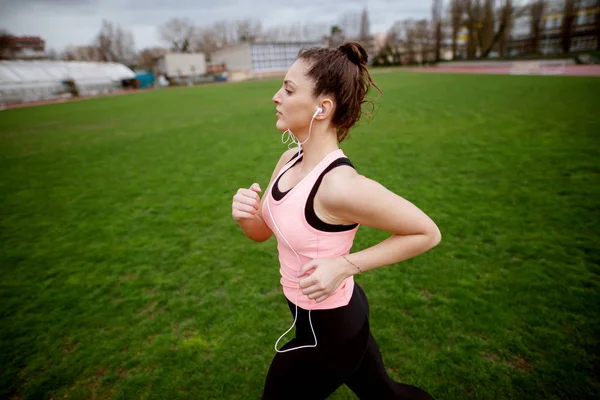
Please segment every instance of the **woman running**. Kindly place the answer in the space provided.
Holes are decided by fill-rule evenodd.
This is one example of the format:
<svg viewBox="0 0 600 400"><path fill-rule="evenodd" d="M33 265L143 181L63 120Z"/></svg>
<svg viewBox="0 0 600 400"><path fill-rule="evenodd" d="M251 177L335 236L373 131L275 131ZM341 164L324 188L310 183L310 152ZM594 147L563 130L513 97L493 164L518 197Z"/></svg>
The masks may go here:
<svg viewBox="0 0 600 400"><path fill-rule="evenodd" d="M377 344L369 329L369 305L365 294L352 276L414 257L436 246L441 241L441 234L435 223L416 206L372 180L359 174L339 146L348 136L350 130L360 118L366 94L372 86L378 89L367 69L367 54L359 43L347 43L337 48L315 48L303 50L286 74L282 86L273 98L277 113L276 127L299 146L283 153L273 172L268 188L261 199L261 188L256 182L248 189L240 188L233 198L232 215L248 238L261 243L275 233L278 245L281 285L295 323L275 344L276 353L267 374L262 399L325 399L344 383L361 399L433 399L423 389L394 381L388 376ZM372 247L349 254L359 224L391 232L391 237ZM278 348L279 340L296 325L295 338Z"/></svg>

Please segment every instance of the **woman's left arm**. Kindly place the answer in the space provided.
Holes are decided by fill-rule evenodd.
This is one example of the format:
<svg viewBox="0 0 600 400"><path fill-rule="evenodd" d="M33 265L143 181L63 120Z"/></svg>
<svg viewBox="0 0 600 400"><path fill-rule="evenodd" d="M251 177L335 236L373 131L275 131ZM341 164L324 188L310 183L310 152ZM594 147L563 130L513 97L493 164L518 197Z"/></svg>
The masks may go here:
<svg viewBox="0 0 600 400"><path fill-rule="evenodd" d="M343 180L337 180L328 185L321 198L324 206L333 214L342 219L392 233L391 237L374 246L347 256L348 260L359 266L362 272L376 268L400 262L423 253L436 246L441 240L441 234L436 224L422 211L412 203L387 189L379 183L360 175L356 174Z"/></svg>
<svg viewBox="0 0 600 400"><path fill-rule="evenodd" d="M441 234L436 224L422 211L412 203L387 189L379 183L358 174L348 168L340 167L338 174L331 176L326 185L324 183L319 190L319 199L328 214L345 221L352 222L393 233L390 237L376 245L339 259L314 260L304 265L299 275L303 276L310 271L314 272L300 280L300 286L304 289L302 293L319 302L328 297L344 279L359 272L356 266L363 272L383 266L397 263L424 253L438 244L441 239ZM328 268L322 268L319 272L319 267L326 264Z"/></svg>

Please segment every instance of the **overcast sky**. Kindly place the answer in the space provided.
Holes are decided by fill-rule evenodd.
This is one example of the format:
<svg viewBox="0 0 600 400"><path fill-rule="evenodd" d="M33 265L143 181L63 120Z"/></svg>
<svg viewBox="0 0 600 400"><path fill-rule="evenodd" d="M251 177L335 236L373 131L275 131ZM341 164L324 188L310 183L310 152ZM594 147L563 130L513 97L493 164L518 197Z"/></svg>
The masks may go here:
<svg viewBox="0 0 600 400"><path fill-rule="evenodd" d="M198 26L209 26L218 21L251 18L260 20L264 28L277 25L314 22L334 24L346 13L355 11L360 13L366 4L369 14L371 33L386 32L396 20L408 18L428 18L430 14L430 0L332 0L281 0L277 1L267 0L127 0L0 0L0 29L5 29L14 35L41 36L46 42L47 49L63 50L68 45L89 45L100 29L102 19L107 19L118 23L132 31L137 49L156 46L165 46L157 35L157 26L174 17L188 17Z"/></svg>

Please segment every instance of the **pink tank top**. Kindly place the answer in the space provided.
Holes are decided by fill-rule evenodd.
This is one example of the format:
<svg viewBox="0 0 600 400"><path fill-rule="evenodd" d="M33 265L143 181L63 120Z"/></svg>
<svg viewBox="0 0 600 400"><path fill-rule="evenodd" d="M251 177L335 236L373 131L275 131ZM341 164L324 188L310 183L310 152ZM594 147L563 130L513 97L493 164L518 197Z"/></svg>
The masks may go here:
<svg viewBox="0 0 600 400"><path fill-rule="evenodd" d="M330 225L318 219L314 213L313 203L314 197L324 175L335 166L345 164L351 165L341 149L337 149L327 155L297 184L278 200L273 197L273 188L278 182L280 177L300 159L295 157L282 167L272 186L267 189L265 203L262 208L263 220L277 237L281 277L280 281L286 298L297 305L308 310L331 309L348 305L355 285L353 277L346 278L327 299L319 303L302 294L302 289L298 290L300 278L296 278L296 273L300 270L301 266L313 259L338 257L349 254L358 226ZM290 246L296 251L291 251ZM276 189L276 193L282 194Z"/></svg>

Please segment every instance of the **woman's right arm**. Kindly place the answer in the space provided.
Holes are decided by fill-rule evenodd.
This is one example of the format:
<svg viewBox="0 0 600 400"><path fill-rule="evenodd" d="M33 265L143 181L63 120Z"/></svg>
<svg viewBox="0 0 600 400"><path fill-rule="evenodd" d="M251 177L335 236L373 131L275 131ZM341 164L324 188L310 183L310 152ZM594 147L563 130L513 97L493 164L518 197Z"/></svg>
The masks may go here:
<svg viewBox="0 0 600 400"><path fill-rule="evenodd" d="M259 184L255 183L248 189L244 188L240 188L234 196L232 206L232 215L246 236L252 240L258 242L263 242L270 238L272 232L262 218L262 208L264 196L262 200L259 195L261 191ZM298 150L292 149L283 153L274 170L267 188L269 188L281 169L291 158Z"/></svg>

